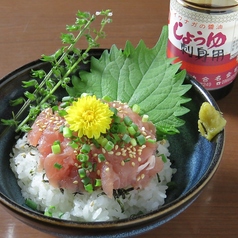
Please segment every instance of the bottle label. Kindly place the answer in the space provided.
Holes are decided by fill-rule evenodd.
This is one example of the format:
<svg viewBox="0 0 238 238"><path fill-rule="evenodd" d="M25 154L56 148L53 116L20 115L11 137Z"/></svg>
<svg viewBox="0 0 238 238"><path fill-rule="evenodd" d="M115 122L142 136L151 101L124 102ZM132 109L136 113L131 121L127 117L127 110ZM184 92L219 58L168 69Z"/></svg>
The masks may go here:
<svg viewBox="0 0 238 238"><path fill-rule="evenodd" d="M213 90L221 88L231 83L235 78L238 72L238 11L220 14L199 12L183 6L175 0L170 0L169 28L168 57L177 57L175 62L181 61L182 65L181 68L186 69L188 73L203 85L207 90Z"/></svg>

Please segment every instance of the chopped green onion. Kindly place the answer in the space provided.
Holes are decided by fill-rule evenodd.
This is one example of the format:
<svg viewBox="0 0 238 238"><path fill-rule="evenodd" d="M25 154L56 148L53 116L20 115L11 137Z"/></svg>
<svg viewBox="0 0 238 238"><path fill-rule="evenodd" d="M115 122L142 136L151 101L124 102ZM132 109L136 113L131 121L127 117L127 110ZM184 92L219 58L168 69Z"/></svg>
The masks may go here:
<svg viewBox="0 0 238 238"><path fill-rule="evenodd" d="M118 127L118 133L124 134L127 133L127 127L123 124L119 124Z"/></svg>
<svg viewBox="0 0 238 238"><path fill-rule="evenodd" d="M137 144L137 142L135 138L131 138L131 141L130 142L132 146L136 146Z"/></svg>
<svg viewBox="0 0 238 238"><path fill-rule="evenodd" d="M56 162L54 165L54 169L55 168L59 170L63 167L62 165Z"/></svg>
<svg viewBox="0 0 238 238"><path fill-rule="evenodd" d="M98 154L98 161L101 162L105 161L106 159L104 155L102 154Z"/></svg>
<svg viewBox="0 0 238 238"><path fill-rule="evenodd" d="M96 179L95 182L95 187L101 187L102 186L101 179Z"/></svg>
<svg viewBox="0 0 238 238"><path fill-rule="evenodd" d="M101 145L101 141L102 141L104 137L102 136L100 136L100 137L96 139L92 138L97 141L97 143Z"/></svg>
<svg viewBox="0 0 238 238"><path fill-rule="evenodd" d="M53 215L53 211L55 210L55 206L50 206L44 213L45 217L46 216L52 217Z"/></svg>
<svg viewBox="0 0 238 238"><path fill-rule="evenodd" d="M119 124L121 122L121 118L118 116L114 115L114 119L113 117L114 123Z"/></svg>
<svg viewBox="0 0 238 238"><path fill-rule="evenodd" d="M141 132L138 130L134 136L135 137L139 137L137 136L141 135Z"/></svg>
<svg viewBox="0 0 238 238"><path fill-rule="evenodd" d="M58 140L57 140L53 142L53 145L60 145L60 141Z"/></svg>
<svg viewBox="0 0 238 238"><path fill-rule="evenodd" d="M80 168L79 170L78 168L78 173L80 177L81 178L85 178L86 176L86 170L84 168Z"/></svg>
<svg viewBox="0 0 238 238"><path fill-rule="evenodd" d="M51 147L51 149L53 154L57 154L61 153L61 149L60 144L53 144Z"/></svg>
<svg viewBox="0 0 238 238"><path fill-rule="evenodd" d="M124 148L126 143L127 142L122 141L121 140L119 144L120 148Z"/></svg>
<svg viewBox="0 0 238 238"><path fill-rule="evenodd" d="M93 166L92 171L95 172L96 172L97 168L97 163L94 163Z"/></svg>
<svg viewBox="0 0 238 238"><path fill-rule="evenodd" d="M118 124L114 123L111 125L110 132L113 133L117 133L118 131Z"/></svg>
<svg viewBox="0 0 238 238"><path fill-rule="evenodd" d="M37 204L35 202L28 198L28 199L25 200L25 204L29 207L34 210L37 210Z"/></svg>
<svg viewBox="0 0 238 238"><path fill-rule="evenodd" d="M77 149L78 148L78 144L74 141L70 141L69 144L69 146L73 148L73 149Z"/></svg>
<svg viewBox="0 0 238 238"><path fill-rule="evenodd" d="M72 137L72 131L69 129L71 128L65 127L63 129L63 135L65 138L69 138Z"/></svg>
<svg viewBox="0 0 238 238"><path fill-rule="evenodd" d="M135 129L136 132L138 129L138 125L134 123L132 123L131 126L132 127Z"/></svg>
<svg viewBox="0 0 238 238"><path fill-rule="evenodd" d="M106 135L107 140L113 142L114 140L114 138L109 134Z"/></svg>
<svg viewBox="0 0 238 238"><path fill-rule="evenodd" d="M134 104L132 107L133 112L137 113L138 115L140 111L140 106L138 104Z"/></svg>
<svg viewBox="0 0 238 238"><path fill-rule="evenodd" d="M45 211L44 214L45 216L52 217L52 213L48 212L50 211Z"/></svg>
<svg viewBox="0 0 238 238"><path fill-rule="evenodd" d="M92 171L93 167L93 166L92 162L88 161L86 161L83 166L84 166L85 169L91 171Z"/></svg>
<svg viewBox="0 0 238 238"><path fill-rule="evenodd" d="M160 155L163 162L166 163L167 161L167 159L165 155L163 154Z"/></svg>
<svg viewBox="0 0 238 238"><path fill-rule="evenodd" d="M108 141L108 139L104 137L103 137L99 143L100 143L102 147L106 146L106 145Z"/></svg>
<svg viewBox="0 0 238 238"><path fill-rule="evenodd" d="M156 143L156 139L147 139L147 142L152 143Z"/></svg>
<svg viewBox="0 0 238 238"><path fill-rule="evenodd" d="M114 134L112 135L114 139L115 140L113 140L115 144L121 140L118 134Z"/></svg>
<svg viewBox="0 0 238 238"><path fill-rule="evenodd" d="M86 185L90 183L90 178L88 177L86 177L81 180L84 185Z"/></svg>
<svg viewBox="0 0 238 238"><path fill-rule="evenodd" d="M93 188L92 184L86 184L88 185L84 185L85 190L90 193L93 192Z"/></svg>
<svg viewBox="0 0 238 238"><path fill-rule="evenodd" d="M140 135L136 137L137 141L139 145L144 145L146 142L146 138L142 135Z"/></svg>
<svg viewBox="0 0 238 238"><path fill-rule="evenodd" d="M84 144L81 149L80 151L83 153L89 153L91 149L91 148L89 144Z"/></svg>
<svg viewBox="0 0 238 238"><path fill-rule="evenodd" d="M129 126L131 127L128 127L128 131L131 136L132 134L132 136L136 134L136 131L133 126Z"/></svg>
<svg viewBox="0 0 238 238"><path fill-rule="evenodd" d="M83 162L87 162L89 158L90 157L86 154L78 154L77 157L78 160L83 163Z"/></svg>
<svg viewBox="0 0 238 238"><path fill-rule="evenodd" d="M124 134L122 138L123 141L127 143L129 143L131 141L131 137L127 134Z"/></svg>
<svg viewBox="0 0 238 238"><path fill-rule="evenodd" d="M106 151L111 151L114 147L114 143L110 141L108 141L106 145L105 144L104 148Z"/></svg>
<svg viewBox="0 0 238 238"><path fill-rule="evenodd" d="M147 122L149 118L149 116L145 114L145 115L142 116L142 122Z"/></svg>
<svg viewBox="0 0 238 238"><path fill-rule="evenodd" d="M124 120L124 123L128 126L130 126L132 123L132 121L130 117L129 116L125 116L123 120Z"/></svg>
<svg viewBox="0 0 238 238"><path fill-rule="evenodd" d="M100 148L100 144L98 142L95 138L92 138L92 141L95 146L95 147L99 149Z"/></svg>

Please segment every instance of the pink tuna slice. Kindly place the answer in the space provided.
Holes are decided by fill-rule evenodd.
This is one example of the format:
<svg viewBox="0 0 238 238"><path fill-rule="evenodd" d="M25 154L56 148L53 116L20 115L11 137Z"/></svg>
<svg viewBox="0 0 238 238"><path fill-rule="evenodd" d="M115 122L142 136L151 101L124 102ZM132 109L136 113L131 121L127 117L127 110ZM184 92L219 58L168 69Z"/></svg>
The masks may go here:
<svg viewBox="0 0 238 238"><path fill-rule="evenodd" d="M132 187L136 189L143 188L147 185L154 176L163 169L163 163L161 158L156 155L157 143L146 142L143 146L138 145L133 146L129 143L122 147L115 145L114 150L109 153L102 148L97 148L91 144L90 160L94 165L96 162L96 171L86 173L91 179L93 183L96 178L101 179L103 190L109 198L113 196L113 189L116 189ZM40 113L33 125L31 130L28 134L28 142L33 146L37 146L41 156L41 166L45 171L50 183L56 187L67 189L73 192L82 192L84 188L78 173L80 163L76 157L75 151L68 145L69 139L64 138L59 131L60 126L65 124L65 120L50 109L46 109ZM131 110L128 105L118 102L113 102L109 105L117 108L119 117L129 116L134 123L137 124L142 134L147 138L155 139L156 129L154 125L150 122L143 122L141 116ZM51 146L57 140L61 141L61 154L53 154L51 151ZM102 162L98 162L97 154L104 154L106 160ZM57 163L63 166L59 169L54 166Z"/></svg>

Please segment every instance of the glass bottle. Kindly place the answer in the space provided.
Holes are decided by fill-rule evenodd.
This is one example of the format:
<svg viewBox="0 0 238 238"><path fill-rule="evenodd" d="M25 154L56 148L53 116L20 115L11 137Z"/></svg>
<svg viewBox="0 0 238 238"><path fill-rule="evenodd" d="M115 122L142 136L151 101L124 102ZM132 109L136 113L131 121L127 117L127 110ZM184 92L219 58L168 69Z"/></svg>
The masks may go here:
<svg viewBox="0 0 238 238"><path fill-rule="evenodd" d="M187 72L203 85L212 95L217 100L222 98L228 94L231 90L238 72L238 0L170 0L169 27L168 56L173 58L176 57L174 62L181 61L182 65L181 68L187 69Z"/></svg>

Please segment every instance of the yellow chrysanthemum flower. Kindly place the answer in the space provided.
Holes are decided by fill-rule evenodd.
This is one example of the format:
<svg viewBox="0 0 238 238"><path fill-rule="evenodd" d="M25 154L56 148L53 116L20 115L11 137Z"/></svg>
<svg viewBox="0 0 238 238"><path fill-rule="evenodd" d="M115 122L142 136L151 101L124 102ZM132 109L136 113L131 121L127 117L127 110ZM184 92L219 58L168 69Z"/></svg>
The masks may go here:
<svg viewBox="0 0 238 238"><path fill-rule="evenodd" d="M110 130L110 125L112 120L111 115L112 117L113 113L110 109L108 104L104 103L98 99L97 99L95 95L91 96L87 95L78 99L77 101L73 102L71 106L67 110L67 114L65 118L71 130L77 132L79 137L86 136L89 138L95 138L95 139L99 138L101 133L105 133L109 128Z"/></svg>

